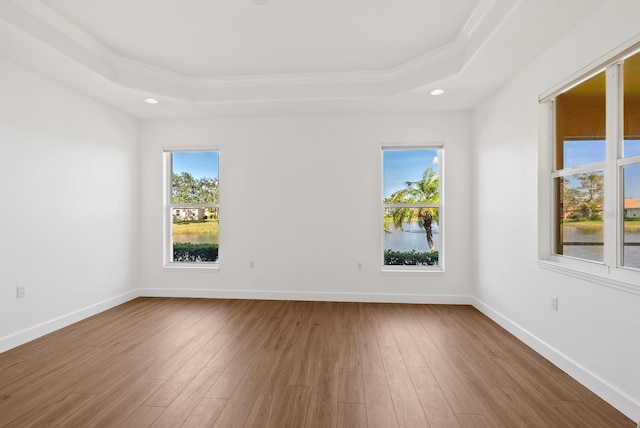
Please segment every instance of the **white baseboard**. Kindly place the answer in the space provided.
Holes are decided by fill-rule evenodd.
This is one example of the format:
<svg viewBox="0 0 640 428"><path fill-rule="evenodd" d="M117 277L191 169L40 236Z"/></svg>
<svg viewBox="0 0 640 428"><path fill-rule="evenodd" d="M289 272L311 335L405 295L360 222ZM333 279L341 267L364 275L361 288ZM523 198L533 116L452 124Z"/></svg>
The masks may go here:
<svg viewBox="0 0 640 428"><path fill-rule="evenodd" d="M4 352L72 324L138 297L138 290L133 290L72 312L29 328L2 338L0 338L0 353Z"/></svg>
<svg viewBox="0 0 640 428"><path fill-rule="evenodd" d="M634 421L640 420L640 402L614 386L602 378L551 346L519 325L476 298L472 298L474 307L512 334L597 395Z"/></svg>
<svg viewBox="0 0 640 428"><path fill-rule="evenodd" d="M459 295L400 294L388 293L327 292L314 292L267 290L239 290L217 289L149 288L138 289L140 297L172 297L195 298L242 299L271 300L317 301L355 302L390 303L435 304L455 304L470 305L474 302L471 296Z"/></svg>
<svg viewBox="0 0 640 428"><path fill-rule="evenodd" d="M231 299L284 300L317 301L361 302L398 303L435 304L472 304L471 296L449 295L404 294L380 293L332 293L314 292L255 290L220 290L147 288L134 290L75 311L15 333L0 339L0 353L16 347L94 315L138 297L220 298Z"/></svg>

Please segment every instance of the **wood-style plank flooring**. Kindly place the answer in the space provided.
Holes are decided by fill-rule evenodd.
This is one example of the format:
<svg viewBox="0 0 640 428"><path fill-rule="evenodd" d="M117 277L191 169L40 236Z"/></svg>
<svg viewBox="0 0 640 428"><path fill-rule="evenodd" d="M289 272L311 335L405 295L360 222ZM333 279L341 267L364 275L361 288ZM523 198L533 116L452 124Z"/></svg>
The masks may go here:
<svg viewBox="0 0 640 428"><path fill-rule="evenodd" d="M139 298L19 347L0 354L0 427L381 427L636 427L634 423L470 306L455 306L195 299Z"/></svg>

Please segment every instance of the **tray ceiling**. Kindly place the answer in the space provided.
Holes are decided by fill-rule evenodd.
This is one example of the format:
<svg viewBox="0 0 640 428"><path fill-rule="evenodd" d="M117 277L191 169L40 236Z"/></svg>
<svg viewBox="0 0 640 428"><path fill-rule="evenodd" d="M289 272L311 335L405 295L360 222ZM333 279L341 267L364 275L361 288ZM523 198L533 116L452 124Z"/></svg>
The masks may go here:
<svg viewBox="0 0 640 428"><path fill-rule="evenodd" d="M376 0L271 0L264 5L258 5L252 0L192 0L186 1L164 0L112 0L99 2L82 0L43 0L44 4L61 17L99 41L122 57L194 77L361 71L391 69L454 41L456 37L465 33L465 26L475 8L487 8L477 0Z"/></svg>
<svg viewBox="0 0 640 428"><path fill-rule="evenodd" d="M96 1L74 0L7 0L0 3L0 55L139 117L181 117L217 114L266 114L295 112L410 111L441 111L470 109L606 0L421 0L269 0L261 6L254 0L123 0ZM428 97L425 91L442 86L446 91L442 97ZM162 101L151 109L140 101L149 96Z"/></svg>

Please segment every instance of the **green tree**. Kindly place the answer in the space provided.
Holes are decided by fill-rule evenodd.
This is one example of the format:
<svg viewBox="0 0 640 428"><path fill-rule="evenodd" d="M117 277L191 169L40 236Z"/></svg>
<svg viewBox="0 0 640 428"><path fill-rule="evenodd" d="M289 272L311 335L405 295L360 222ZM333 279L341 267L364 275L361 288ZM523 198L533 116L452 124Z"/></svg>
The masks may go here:
<svg viewBox="0 0 640 428"><path fill-rule="evenodd" d="M566 177L562 177L561 194L561 198L563 214L563 218L570 217L576 213L583 202L583 193L580 189L572 187L570 181Z"/></svg>
<svg viewBox="0 0 640 428"><path fill-rule="evenodd" d="M579 210L580 214L590 220L602 220L601 212L604 204L604 179L603 174L592 172L576 175L580 183L580 189L583 195L583 200Z"/></svg>
<svg viewBox="0 0 640 428"><path fill-rule="evenodd" d="M173 203L180 204L193 204L218 203L219 191L217 178L211 178L205 177L198 179L194 178L189 172L182 172L180 175L173 173L172 182L172 191Z"/></svg>
<svg viewBox="0 0 640 428"><path fill-rule="evenodd" d="M393 193L386 201L387 203L398 204L439 204L439 178L432 168L428 168L424 173L421 180L413 182L409 181L405 183L407 187ZM422 208L399 207L393 209L392 216L393 224L396 229L402 231L403 229L403 223L412 221L415 218L417 218L421 228L425 230L426 239L431 252L436 250L433 238L432 223L438 223L439 217L438 209L422 207Z"/></svg>
<svg viewBox="0 0 640 428"><path fill-rule="evenodd" d="M600 173L595 172L576 174L574 183L566 177L562 177L561 197L563 217L579 221L592 220L602 220L601 214L604 203L604 176Z"/></svg>

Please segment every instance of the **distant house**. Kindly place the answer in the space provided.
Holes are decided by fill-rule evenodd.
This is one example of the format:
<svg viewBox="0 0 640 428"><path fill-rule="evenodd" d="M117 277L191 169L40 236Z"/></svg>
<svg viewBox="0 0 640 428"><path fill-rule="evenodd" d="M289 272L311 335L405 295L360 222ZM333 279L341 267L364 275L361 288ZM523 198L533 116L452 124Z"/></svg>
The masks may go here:
<svg viewBox="0 0 640 428"><path fill-rule="evenodd" d="M205 208L181 208L177 209L174 209L173 216L173 221L188 221L203 220L205 216Z"/></svg>
<svg viewBox="0 0 640 428"><path fill-rule="evenodd" d="M640 198L626 198L624 201L624 217L636 217L640 216Z"/></svg>

